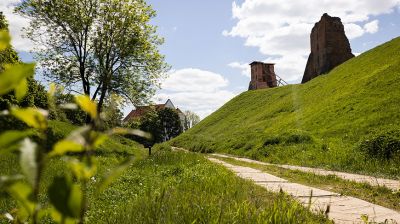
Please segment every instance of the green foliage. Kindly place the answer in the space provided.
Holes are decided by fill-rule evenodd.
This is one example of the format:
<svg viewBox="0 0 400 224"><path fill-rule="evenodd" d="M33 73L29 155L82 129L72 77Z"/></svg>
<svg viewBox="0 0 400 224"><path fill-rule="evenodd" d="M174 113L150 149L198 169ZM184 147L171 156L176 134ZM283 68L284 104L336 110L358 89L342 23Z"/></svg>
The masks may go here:
<svg viewBox="0 0 400 224"><path fill-rule="evenodd" d="M308 132L300 130L290 130L288 131L283 133L279 135L275 135L267 138L264 143L265 146L272 145L285 144L289 145L290 144L301 144L310 143L314 142L312 137Z"/></svg>
<svg viewBox="0 0 400 224"><path fill-rule="evenodd" d="M8 24L3 13L4 12L0 12L0 71L1 73L4 69L4 65L7 64L13 64L18 62L19 60L17 52L14 50L10 44L11 39L8 32Z"/></svg>
<svg viewBox="0 0 400 224"><path fill-rule="evenodd" d="M30 66L23 64L19 64L20 62L17 53L10 44L10 38L8 32L8 25L2 12L0 12L0 73L3 81L0 85L0 111L8 109L13 105L23 106L25 107L30 106L34 106L42 108L47 108L47 96L43 86L37 83L33 78L33 70L34 66L32 63ZM26 126L22 123L10 116L0 116L0 122L1 126L0 130L13 129L22 129ZM24 93L29 92L29 95ZM3 76L9 77L7 79Z"/></svg>
<svg viewBox="0 0 400 224"><path fill-rule="evenodd" d="M174 110L170 108L165 108L163 109L158 111L158 117L160 121L161 127L161 133L163 141L167 141L177 136L181 133L182 133L182 126L180 118L177 112Z"/></svg>
<svg viewBox="0 0 400 224"><path fill-rule="evenodd" d="M316 78L304 84L286 86L275 88L244 92L227 103L218 110L191 129L171 141L173 145L197 151L216 151L250 156L250 153L268 162L299 165L388 176L399 177L400 167L395 160L379 161L370 156L365 157L357 148L358 142L375 130L400 130L400 56L400 37L358 56L340 65L328 74ZM296 130L300 133L292 133L288 130Z"/></svg>
<svg viewBox="0 0 400 224"><path fill-rule="evenodd" d="M376 134L374 134L366 138L360 143L358 147L361 151L366 153L369 157L376 158L384 160L388 160L396 158L400 162L400 129L396 130L390 130L382 131Z"/></svg>
<svg viewBox="0 0 400 224"><path fill-rule="evenodd" d="M69 93L65 94L60 90L59 90L57 91L56 91L54 96L55 106L50 110L50 114L54 118L59 118L56 120L67 120L76 125L82 125L86 123L87 114L82 110L83 109L77 108L69 109L71 108L65 108L65 105L70 105L74 103L74 95Z"/></svg>
<svg viewBox="0 0 400 224"><path fill-rule="evenodd" d="M74 184L67 176L62 176L58 177L55 177L51 185L48 190L49 200L54 206L60 214L63 214L71 218L79 218L81 209L82 194L81 190L78 185Z"/></svg>
<svg viewBox="0 0 400 224"><path fill-rule="evenodd" d="M13 149L17 143L24 139L24 138L28 137L34 133L30 131L7 131L9 132L1 133L0 136L0 148L3 150L9 150L10 148Z"/></svg>
<svg viewBox="0 0 400 224"><path fill-rule="evenodd" d="M179 135L182 131L182 127L181 122L179 116L176 111L169 108L166 108L158 110L152 109L146 112L143 117L142 117L137 121L132 121L128 126L131 128L138 128L143 131L151 133L152 137L150 140L136 137L132 138L139 142L148 147L152 146L156 143L164 142L169 140Z"/></svg>

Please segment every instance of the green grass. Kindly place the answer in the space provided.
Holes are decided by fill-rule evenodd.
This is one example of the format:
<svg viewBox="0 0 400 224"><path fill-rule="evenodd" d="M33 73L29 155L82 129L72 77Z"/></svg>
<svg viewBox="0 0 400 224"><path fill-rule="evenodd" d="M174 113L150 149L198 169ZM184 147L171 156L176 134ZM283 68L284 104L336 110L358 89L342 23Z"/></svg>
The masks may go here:
<svg viewBox="0 0 400 224"><path fill-rule="evenodd" d="M106 193L96 204L106 205L112 201L115 206L112 214L97 213L90 213L89 220L104 220L108 223L324 223L329 222L320 215L313 215L305 208L285 195L274 194L248 181L242 180L223 167L210 162L201 155L181 152L173 152L159 151L152 157L134 164L119 181L113 184Z"/></svg>
<svg viewBox="0 0 400 224"><path fill-rule="evenodd" d="M291 85L276 88L244 92L227 103L218 110L206 118L193 128L171 141L173 145L200 152L222 152L239 155L275 163L282 163L324 168L398 178L400 173L400 163L396 160L383 161L364 154L358 147L359 143L371 134L389 130L400 130L400 37L391 41L346 62L326 75L320 76L305 84Z"/></svg>
<svg viewBox="0 0 400 224"><path fill-rule="evenodd" d="M400 192L393 192L392 190L382 186L372 186L366 183L359 183L342 179L334 175L323 176L296 170L291 170L269 165L264 165L240 161L230 158L226 158L216 157L217 159L222 160L231 164L255 168L266 172L273 175L278 176L292 182L298 183L338 193L343 195L355 197L366 201L399 211L400 211Z"/></svg>
<svg viewBox="0 0 400 224"><path fill-rule="evenodd" d="M107 141L98 151L96 158L99 164L98 173L90 182L88 188L89 204L86 222L91 223L330 223L323 215L315 215L286 195L270 193L264 189L237 177L231 172L221 166L211 163L201 155L169 151L169 147L165 145L155 147L151 157L146 156L147 152L136 143L122 137L116 137ZM95 188L101 180L102 176L126 158L127 155L134 155L137 159L125 172L102 193L96 194ZM63 160L56 158L49 162L47 167L44 171L40 200L45 206L48 200L45 189L56 175L64 175L66 171ZM19 173L17 154L3 154L0 158L0 176ZM53 137L63 137L73 130L74 126L61 122L51 121L50 125L53 131ZM0 215L16 207L15 203L6 193L0 193ZM46 218L42 223L51 223ZM111 152L111 148L117 150L117 152ZM0 224L6 221L0 218Z"/></svg>

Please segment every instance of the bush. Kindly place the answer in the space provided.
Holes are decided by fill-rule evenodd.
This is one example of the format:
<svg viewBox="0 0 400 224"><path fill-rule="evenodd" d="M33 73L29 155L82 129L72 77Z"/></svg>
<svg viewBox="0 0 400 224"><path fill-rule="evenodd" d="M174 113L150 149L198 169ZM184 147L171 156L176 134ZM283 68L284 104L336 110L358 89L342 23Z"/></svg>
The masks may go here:
<svg viewBox="0 0 400 224"><path fill-rule="evenodd" d="M390 131L385 131L374 134L368 137L361 141L358 147L361 151L365 153L369 156L375 158L383 160L389 160L395 157L400 155L400 130L388 130Z"/></svg>
<svg viewBox="0 0 400 224"><path fill-rule="evenodd" d="M287 144L296 144L309 143L313 142L313 138L312 137L308 132L300 130L293 130L289 131L286 137L285 142Z"/></svg>
<svg viewBox="0 0 400 224"><path fill-rule="evenodd" d="M55 103L56 105L51 108L50 111L51 119L64 121L65 119L71 122L72 124L77 125L82 125L86 123L87 116L85 112L81 109L79 107L77 110L63 109L62 109L58 106L65 104L74 103L74 95L69 93L65 94L61 92L56 92L55 97Z"/></svg>
<svg viewBox="0 0 400 224"><path fill-rule="evenodd" d="M258 160L262 160L264 158L269 156L269 152L267 148L265 147L257 147L257 148L250 150L245 153L245 156L250 157L252 159Z"/></svg>
<svg viewBox="0 0 400 224"><path fill-rule="evenodd" d="M269 137L265 140L264 145L265 146L272 145L276 145L281 143L281 138L277 136L272 136L274 137Z"/></svg>
<svg viewBox="0 0 400 224"><path fill-rule="evenodd" d="M300 144L309 143L313 142L313 138L308 132L300 130L294 129L295 130L290 130L282 134L269 137L264 141L264 146L282 144Z"/></svg>

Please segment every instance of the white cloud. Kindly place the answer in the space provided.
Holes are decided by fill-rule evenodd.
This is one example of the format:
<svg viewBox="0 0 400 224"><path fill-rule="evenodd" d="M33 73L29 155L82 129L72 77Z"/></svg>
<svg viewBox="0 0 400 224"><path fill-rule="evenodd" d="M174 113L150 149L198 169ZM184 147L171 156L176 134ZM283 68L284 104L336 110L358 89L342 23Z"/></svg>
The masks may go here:
<svg viewBox="0 0 400 224"><path fill-rule="evenodd" d="M293 83L294 82L299 81L302 76L304 71L303 71L306 65L306 62L308 55L298 55L294 54L290 55L291 54L279 57L270 57L263 61L266 62L271 63L275 63L275 73L280 77L287 82Z"/></svg>
<svg viewBox="0 0 400 224"><path fill-rule="evenodd" d="M248 63L232 62L233 63L229 63L228 66L232 68L239 69L241 72L241 74L247 77L250 77L251 73L250 69L250 65Z"/></svg>
<svg viewBox="0 0 400 224"><path fill-rule="evenodd" d="M9 24L9 28L12 38L12 44L17 51L24 51L29 52L27 51L33 50L33 46L32 42L28 39L23 37L23 33L22 28L26 27L30 24L28 19L16 14L13 12L16 5L22 1L20 0L1 0L0 3L0 9L4 14Z"/></svg>
<svg viewBox="0 0 400 224"><path fill-rule="evenodd" d="M162 91L155 97L158 102L164 102L168 99L172 100L176 106L185 110L190 110L195 112L203 118L211 113L235 96L235 94L225 89L229 83L222 75L213 72L192 68L179 69L181 70L172 71L162 85Z"/></svg>
<svg viewBox="0 0 400 224"><path fill-rule="evenodd" d="M352 23L348 24L346 24L345 29L346 36L350 39L354 39L363 35L364 35L365 31L362 27L356 24Z"/></svg>
<svg viewBox="0 0 400 224"><path fill-rule="evenodd" d="M377 32L379 29L379 22L378 20L374 20L364 25L364 27L365 31L372 34Z"/></svg>
<svg viewBox="0 0 400 224"><path fill-rule="evenodd" d="M185 69L177 70L170 73L168 78L164 81L162 85L162 89L175 92L180 92L187 91L194 92L198 91L207 92L213 92L224 87L228 85L229 81L222 76L222 75L211 72L193 68L187 68Z"/></svg>
<svg viewBox="0 0 400 224"><path fill-rule="evenodd" d="M245 38L245 46L257 47L268 59L275 59L277 63L276 67L279 72L288 72L288 74L280 74L290 80L299 80L303 73L309 51L309 38L311 30L315 23L320 20L323 13L327 13L332 16L340 17L345 27L345 31L349 39L353 39L361 36L367 33L375 33L378 29L378 20L370 21L371 16L376 16L382 14L393 12L400 4L400 0L364 0L362 1L350 0L323 1L319 0L245 0L239 5L235 0L232 4L232 11L233 17L238 22L229 30L225 30L221 33L226 36ZM292 63L287 65L281 65L278 63L288 63Z"/></svg>

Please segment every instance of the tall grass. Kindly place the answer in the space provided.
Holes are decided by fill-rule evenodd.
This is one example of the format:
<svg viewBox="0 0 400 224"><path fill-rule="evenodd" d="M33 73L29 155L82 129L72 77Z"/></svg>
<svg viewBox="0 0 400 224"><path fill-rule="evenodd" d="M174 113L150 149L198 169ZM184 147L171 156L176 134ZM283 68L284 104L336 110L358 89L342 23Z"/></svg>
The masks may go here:
<svg viewBox="0 0 400 224"><path fill-rule="evenodd" d="M122 206L117 208L113 215L100 217L110 223L324 223L329 222L321 216L313 215L301 205L285 195L270 193L248 181L240 179L224 168L209 162L203 156L178 152L164 152L160 151L152 158L139 162L122 177L120 183L116 183L112 188L112 192L127 185L126 183L132 183L130 191L134 188L135 196L128 199ZM98 217L99 214L94 214L93 218Z"/></svg>

